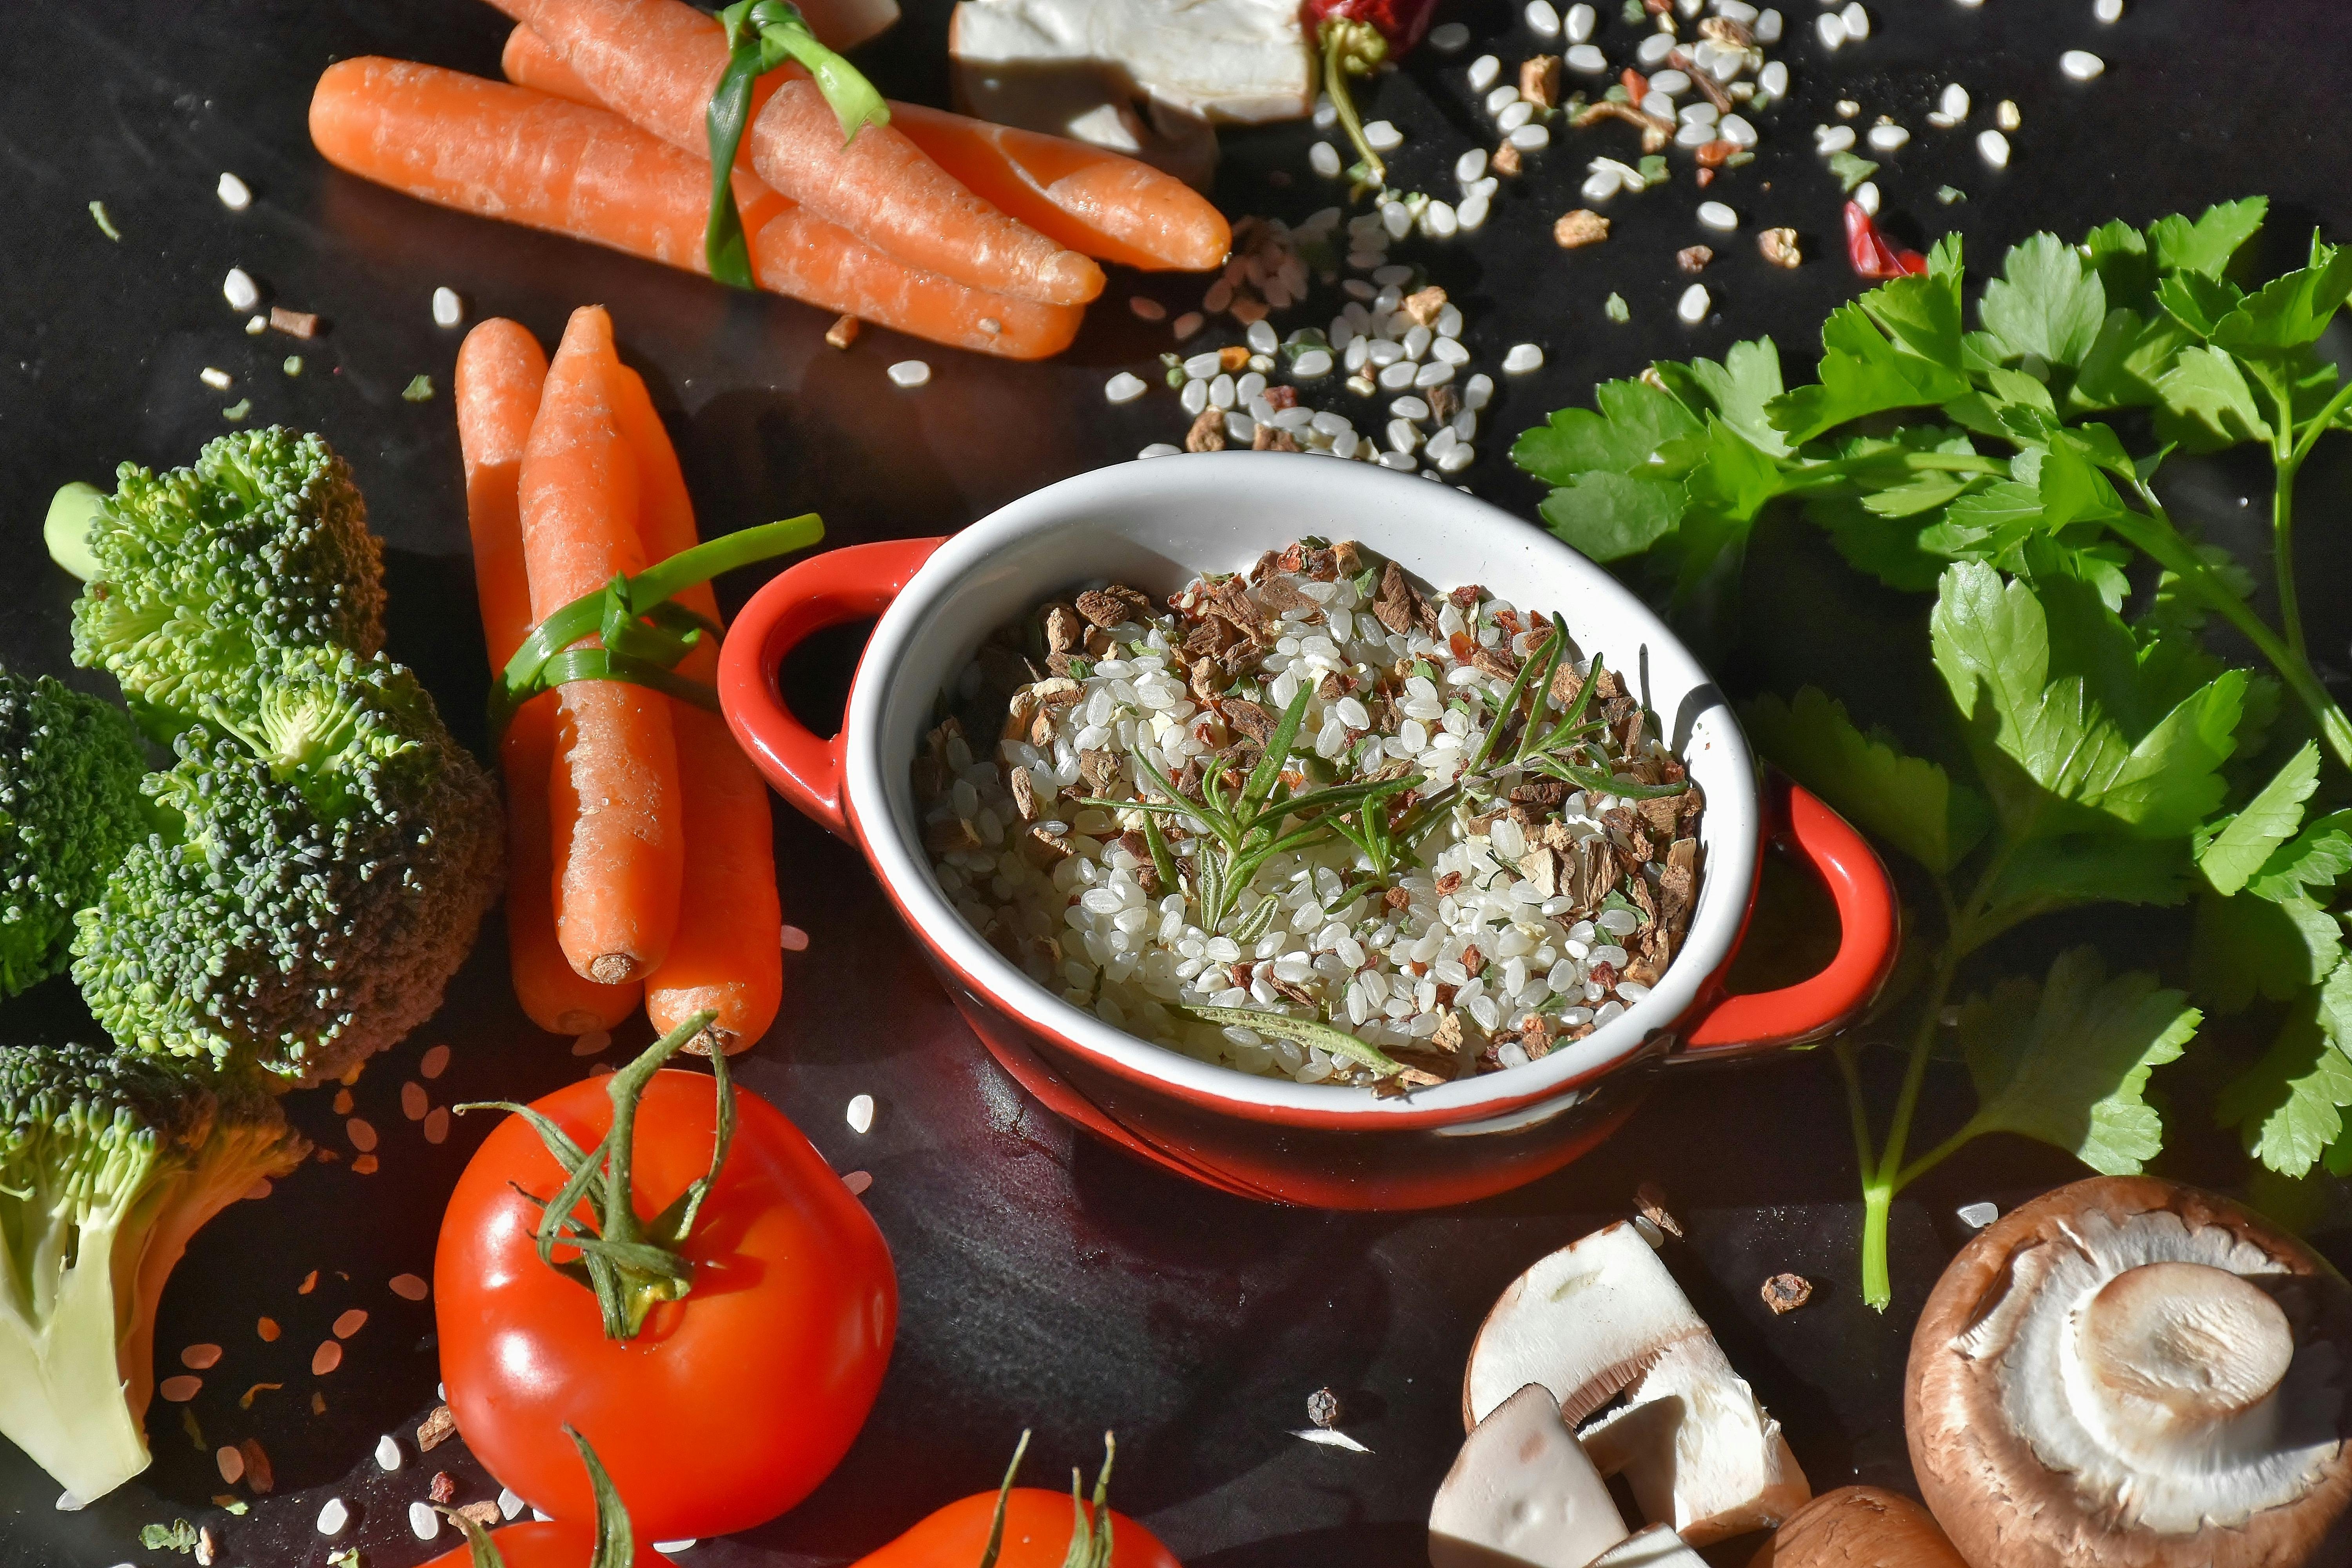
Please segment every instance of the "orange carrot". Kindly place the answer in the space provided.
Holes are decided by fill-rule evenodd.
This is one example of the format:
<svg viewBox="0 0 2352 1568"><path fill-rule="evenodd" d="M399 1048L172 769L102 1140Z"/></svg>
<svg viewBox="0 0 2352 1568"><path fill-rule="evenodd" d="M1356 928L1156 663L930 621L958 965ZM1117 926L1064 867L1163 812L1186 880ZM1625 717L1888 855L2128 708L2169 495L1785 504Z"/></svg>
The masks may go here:
<svg viewBox="0 0 2352 1568"><path fill-rule="evenodd" d="M677 927L666 959L645 981L647 1013L656 1029L666 1034L707 1007L719 1015L692 1048L707 1054L713 1044L730 1054L759 1042L773 1021L782 999L782 927L768 790L720 716L688 702L674 702L671 710L679 762L686 855ZM698 542L691 503L673 447L639 377L624 368L617 386L619 426L633 450L640 478L639 528L649 561L659 562ZM679 667L680 673L708 682L717 672L717 647L707 639ZM717 599L707 583L679 593L683 606L718 620Z"/></svg>
<svg viewBox="0 0 2352 1568"><path fill-rule="evenodd" d="M455 394L481 616L491 670L501 669L533 625L519 510L519 471L547 369L546 357L528 330L510 321L490 318L470 331L457 359ZM551 1033L577 1035L615 1026L636 1010L642 988L637 983L604 986L574 973L558 944L553 905L548 784L553 748L554 697L541 695L515 714L500 742L508 814L509 879L505 913L512 983L526 1015Z"/></svg>
<svg viewBox="0 0 2352 1568"><path fill-rule="evenodd" d="M602 110L428 66L365 57L333 64L321 77L310 110L313 143L335 165L432 203L569 235L701 273L709 195L708 165ZM1068 346L1082 312L977 290L908 267L778 195L750 175L736 179L755 274L763 289L937 342L1013 358L1045 358Z"/></svg>
<svg viewBox="0 0 2352 1568"><path fill-rule="evenodd" d="M549 797L553 859L551 881L562 951L576 973L606 984L641 978L663 962L676 927L684 857L678 821L677 761L667 698L648 688L589 679L560 687ZM523 542L535 619L647 564L636 526L638 483L634 453L620 433L615 410L619 366L607 312L593 305L574 311L550 369L520 468L519 487Z"/></svg>
<svg viewBox="0 0 2352 1568"><path fill-rule="evenodd" d="M1070 250L1142 269L1206 270L1223 265L1230 247L1230 227L1214 205L1180 181L1134 159L1066 138L1006 127L931 108L891 101L892 123L940 166L984 200ZM502 52L502 69L510 81L572 100L605 107L583 79L526 26L516 26Z"/></svg>
<svg viewBox="0 0 2352 1568"><path fill-rule="evenodd" d="M743 141L751 169L778 191L904 262L984 289L1048 303L1081 304L1097 296L1105 281L1099 267L997 210L945 173L895 127L868 125L845 143L837 117L814 82L797 68L776 71ZM530 26L601 100L640 127L707 161L706 109L730 58L721 24L680 0L493 0L509 16Z"/></svg>

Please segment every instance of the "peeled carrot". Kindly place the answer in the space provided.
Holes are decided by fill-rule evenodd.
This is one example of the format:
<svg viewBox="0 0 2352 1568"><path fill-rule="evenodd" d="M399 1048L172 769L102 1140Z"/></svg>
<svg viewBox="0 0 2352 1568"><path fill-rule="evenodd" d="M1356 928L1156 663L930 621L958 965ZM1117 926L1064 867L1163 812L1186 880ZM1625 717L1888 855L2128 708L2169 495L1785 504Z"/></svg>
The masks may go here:
<svg viewBox="0 0 2352 1568"><path fill-rule="evenodd" d="M645 981L646 1010L656 1029L665 1034L708 1007L718 1016L692 1048L706 1054L714 1046L732 1055L763 1037L782 1005L782 925L768 791L720 716L688 702L673 702L672 716L679 763L686 855L677 927L665 961ZM635 458L640 481L639 529L649 561L659 562L698 542L691 503L673 447L639 377L624 368L618 389L619 426ZM680 673L707 682L716 674L717 647L706 639L679 666ZM680 592L678 603L716 621L719 606L708 583Z"/></svg>
<svg viewBox="0 0 2352 1568"><path fill-rule="evenodd" d="M996 209L944 172L898 129L867 125L845 143L835 114L804 71L774 71L743 142L751 169L776 190L906 263L981 289L1046 303L1081 304L1099 295L1105 279L1099 267ZM530 26L599 99L628 120L682 150L707 155L706 108L729 60L723 27L715 18L678 0L493 0L509 16Z"/></svg>
<svg viewBox="0 0 2352 1568"><path fill-rule="evenodd" d="M519 511L519 472L547 369L546 357L530 333L514 321L490 318L470 331L457 355L455 381L457 416L467 479L468 517L485 640L494 674L507 663L533 624ZM562 954L556 934L548 788L553 749L554 697L541 695L515 714L500 741L508 818L509 875L506 915L511 979L525 1014L550 1033L578 1035L614 1027L635 1011L643 988L635 982L606 986L578 975Z"/></svg>
<svg viewBox="0 0 2352 1568"><path fill-rule="evenodd" d="M994 124L939 110L893 100L891 123L950 175L1000 209L1070 250L1142 269L1206 270L1223 265L1230 248L1230 227L1214 205L1180 181L1141 162L1070 139ZM527 26L517 26L503 49L501 65L509 80L555 96L606 108L584 81Z"/></svg>
<svg viewBox="0 0 2352 1568"><path fill-rule="evenodd" d="M549 798L553 860L551 882L562 952L576 973L608 985L641 978L662 963L677 924L684 847L678 826L677 760L667 698L647 687L589 679L559 687ZM619 366L607 312L593 305L574 311L550 369L521 465L519 486L523 542L535 620L603 586L616 574L635 574L647 563L636 526L638 482L633 450L620 433L615 409Z"/></svg>
<svg viewBox="0 0 2352 1568"><path fill-rule="evenodd" d="M309 119L315 145L336 166L429 202L568 235L702 273L709 165L602 110L428 66L365 57L336 63L321 75ZM762 288L933 342L1021 360L1045 357L1069 345L1082 315L1076 307L1043 305L974 289L906 266L773 192L751 175L736 179L755 274Z"/></svg>

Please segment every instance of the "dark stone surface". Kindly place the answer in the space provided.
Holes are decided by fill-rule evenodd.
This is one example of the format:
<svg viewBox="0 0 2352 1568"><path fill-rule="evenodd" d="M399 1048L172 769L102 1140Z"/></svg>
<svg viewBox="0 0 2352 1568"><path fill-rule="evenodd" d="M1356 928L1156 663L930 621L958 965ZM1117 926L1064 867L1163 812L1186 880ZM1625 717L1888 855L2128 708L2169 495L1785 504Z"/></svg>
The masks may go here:
<svg viewBox="0 0 2352 1568"><path fill-rule="evenodd" d="M1081 1139L1024 1100L978 1049L849 850L778 808L787 916L811 931L784 1020L740 1075L794 1117L841 1170L863 1169L900 1270L903 1327L883 1399L842 1470L791 1517L687 1557L695 1565L835 1563L871 1549L943 1500L991 1487L1024 1423L1042 1485L1120 1431L1118 1498L1197 1568L1366 1568L1423 1562L1420 1520L1458 1440L1458 1378L1469 1336L1497 1288L1536 1255L1625 1211L1639 1181L1663 1182L1691 1234L1668 1259L1787 1429L1815 1484L1908 1484L1898 1405L1907 1329L1973 1198L2016 1202L2076 1169L2056 1152L2004 1138L1971 1147L1895 1207L1895 1309L1882 1318L1858 1304L1852 1152L1834 1072L1820 1056L1676 1076L1600 1154L1525 1191L1456 1213L1385 1217L1274 1211L1200 1191ZM0 497L23 566L0 607L0 658L65 674L70 584L38 554L37 521L59 481L185 461L240 396L257 418L320 429L350 458L391 548L391 651L418 667L471 741L486 678L474 615L448 382L459 337L428 320L436 284L554 340L571 306L604 301L677 438L707 531L819 509L837 542L948 531L1034 487L1182 433L1168 395L1112 409L1099 385L1167 345L1119 303L1136 290L1186 309L1199 282L1119 275L1072 352L1051 365L999 364L868 334L849 355L824 347L824 315L562 240L429 209L326 169L303 132L309 86L330 59L376 51L494 75L504 20L470 0L74 0L10 5L0 22ZM1522 339L1546 346L1546 369L1503 387L1471 488L1529 516L1539 491L1501 458L1507 437L1605 376L1769 331L1801 362L1822 314L1856 288L1836 251L1838 202L1808 134L1848 94L1916 132L1882 175L1893 229L1916 242L1958 226L1980 259L2042 226L2067 234L2266 189L2282 247L2315 222L2350 230L2339 130L2352 70L2336 8L2320 1L2139 0L2114 28L2071 5L1882 0L1873 39L1826 59L1808 37L1783 48L1799 83L1755 165L1715 187L1748 218L1741 237L1697 232L1689 184L1614 203L1615 239L1567 257L1549 238L1589 155L1564 144L1533 159L1475 243L1400 246L1462 300L1484 363ZM0 1561L17 1568L141 1562L136 1526L185 1513L217 1528L227 1564L323 1563L317 1509L343 1496L372 1566L422 1561L404 1510L440 1465L476 1500L497 1489L455 1445L387 1477L368 1458L379 1432L408 1433L436 1401L432 1312L390 1295L388 1276L427 1269L442 1197L485 1127L473 1118L436 1149L400 1117L397 1089L431 1043L457 1048L434 1101L538 1094L584 1068L518 1015L493 928L437 1020L354 1090L383 1137L379 1174L318 1164L205 1230L166 1293L156 1342L166 1363L195 1341L229 1347L194 1405L202 1452L158 1404L152 1471L81 1515L53 1512L54 1486L13 1451L0 1451ZM1743 627L1722 668L1735 692L1826 671L1899 727L1912 699L1920 605L1859 587L1811 535L1768 528L1758 539ZM1375 89L1376 111L1408 129L1400 182L1438 191L1483 122L1452 59L1424 53ZM1298 217L1328 197L1304 167L1305 127L1230 135L1222 205ZM2116 960L2179 970L2185 925L2170 916L2032 927L1987 963L2036 969L2063 942L2100 935ZM2243 1163L2201 1110L2225 1067L2190 1059L2158 1081L2174 1111L2168 1173L2234 1184ZM1950 79L2026 114L2005 176L1922 117ZM941 101L945 4L927 2L866 61L890 91ZM232 264L332 327L313 343L246 337L218 291ZM249 1435L275 1456L279 1492L240 1520L218 1512L210 1446ZM1370 1458L1297 1442L1308 1392L1339 1390ZM1717 316L1681 329L1672 252L1706 237ZM856 641L829 637L791 676L814 710L837 699ZM62 982L12 1006L12 1034L89 1027ZM1510 60L1532 50L1514 6L1488 0L1454 8ZM332 1376L310 1379L310 1353L350 1304L373 1314ZM1749 236L1769 222L1800 227L1814 262L1792 274L1764 267ZM2287 1194L2337 1258L2352 1246L2334 1186ZM1919 1131L1936 1138L1966 1113L1965 1084L1938 1068ZM1776 1321L1756 1289L1782 1268L1816 1281L1811 1305ZM2350 534L2309 529L2310 582L2342 581ZM1802 952L1803 890L1778 888L1761 929ZM2315 593L2315 646L2344 664L2345 606ZM321 1144L349 1149L324 1090L291 1102ZM2067 84L2055 55L2080 45L2108 60L2099 83ZM912 353L936 366L929 389L898 393L881 370ZM2212 522L2231 523L2242 473L2208 475ZM254 208L230 215L212 195L223 168L251 183ZM869 1136L848 1132L841 1108L862 1090L881 1106ZM2341 449L2308 471L2310 494L2344 493ZM108 243L85 211L102 198L123 237ZM423 405L398 395L422 372L442 390ZM1632 303L1630 326L1601 316L1612 289ZM237 377L225 395L197 383L206 363ZM1817 7L1782 0L1798 29Z"/></svg>

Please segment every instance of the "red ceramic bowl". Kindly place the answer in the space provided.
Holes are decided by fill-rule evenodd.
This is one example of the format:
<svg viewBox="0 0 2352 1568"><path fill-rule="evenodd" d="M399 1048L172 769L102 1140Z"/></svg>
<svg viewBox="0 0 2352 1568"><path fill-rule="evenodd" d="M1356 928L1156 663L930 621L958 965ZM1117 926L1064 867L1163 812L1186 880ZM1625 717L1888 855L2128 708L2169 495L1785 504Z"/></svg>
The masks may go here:
<svg viewBox="0 0 2352 1568"><path fill-rule="evenodd" d="M998 1060L1037 1099L1082 1127L1202 1184L1255 1198L1339 1208L1412 1208L1454 1204L1508 1189L1561 1167L1617 1128L1661 1068L1767 1050L1823 1037L1867 1005L1891 969L1898 944L1895 900L1885 870L1865 840L1816 798L1781 780L1767 785L1726 701L1685 647L1605 571L1519 519L1448 488L1364 465L1241 451L1114 466L1037 491L949 538L838 548L788 569L755 595L724 642L719 689L733 731L775 788L806 815L856 843L970 1023ZM1514 603L1561 611L1582 653L1600 652L1637 684L1706 794L1702 889L1684 948L1651 994L1609 1024L1525 1067L1381 1100L1363 1090L1258 1077L1204 1063L1118 1030L1036 984L969 928L937 888L921 846L908 769L939 694L993 628L1087 581L1114 578L1164 595L1203 570L1230 571L1300 535L1358 539L1440 588L1481 582ZM1777 837L1818 873L1834 900L1843 931L1837 955L1819 975L1780 991L1732 996L1722 984L1750 913L1765 840ZM788 649L820 627L878 615L836 737L814 735L781 702L774 674Z"/></svg>

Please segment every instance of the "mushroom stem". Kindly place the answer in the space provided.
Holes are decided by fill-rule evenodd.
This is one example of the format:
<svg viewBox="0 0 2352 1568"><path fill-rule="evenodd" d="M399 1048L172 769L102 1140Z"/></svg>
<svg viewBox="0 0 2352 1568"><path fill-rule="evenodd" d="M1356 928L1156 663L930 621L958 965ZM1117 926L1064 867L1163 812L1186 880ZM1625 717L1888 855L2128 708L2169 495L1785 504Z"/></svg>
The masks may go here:
<svg viewBox="0 0 2352 1568"><path fill-rule="evenodd" d="M2221 1268L2195 1262L2162 1261L2128 1268L2110 1279L2078 1310L2074 1354L2067 1369L2069 1383L2079 1383L2086 1415L2094 1411L2117 1449L2159 1464L2190 1447L2242 1454L2263 1451L2277 1441L2280 1421L2277 1394L2294 1354L2294 1331L2280 1304L2256 1282Z"/></svg>

